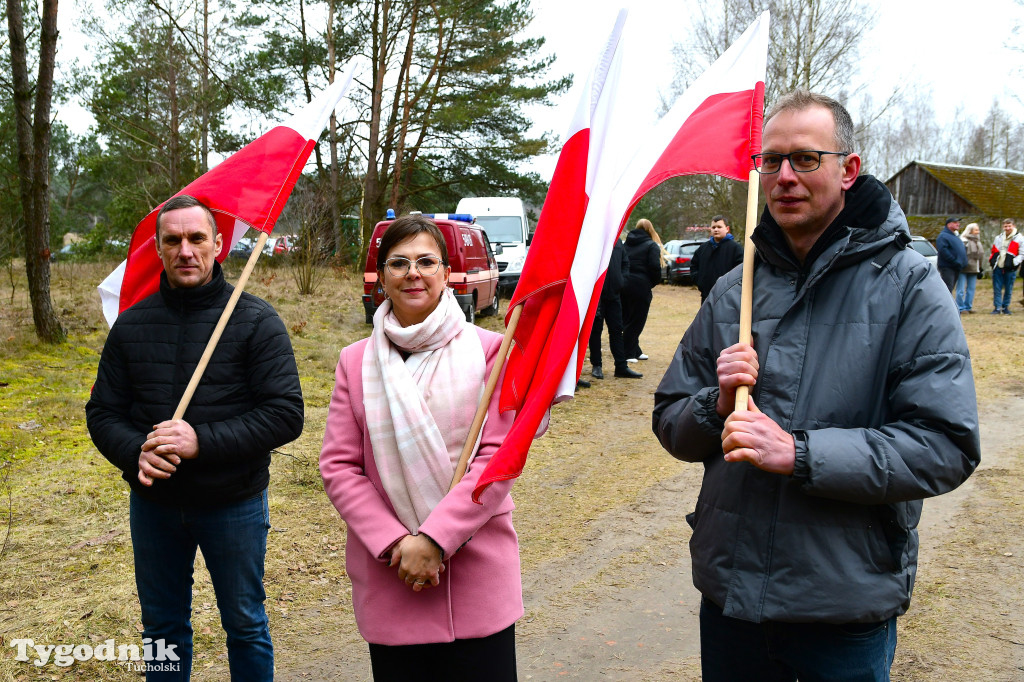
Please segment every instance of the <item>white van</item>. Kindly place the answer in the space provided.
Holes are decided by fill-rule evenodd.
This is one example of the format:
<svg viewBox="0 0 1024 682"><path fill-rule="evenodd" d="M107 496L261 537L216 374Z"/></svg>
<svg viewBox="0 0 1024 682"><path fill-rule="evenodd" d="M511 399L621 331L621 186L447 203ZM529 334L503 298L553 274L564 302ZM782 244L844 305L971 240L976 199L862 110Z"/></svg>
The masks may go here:
<svg viewBox="0 0 1024 682"><path fill-rule="evenodd" d="M507 197L472 197L460 199L455 213L472 215L477 223L483 228L494 248L499 270L499 288L507 295L511 295L518 282L526 256L529 240L529 224L523 203L519 198Z"/></svg>

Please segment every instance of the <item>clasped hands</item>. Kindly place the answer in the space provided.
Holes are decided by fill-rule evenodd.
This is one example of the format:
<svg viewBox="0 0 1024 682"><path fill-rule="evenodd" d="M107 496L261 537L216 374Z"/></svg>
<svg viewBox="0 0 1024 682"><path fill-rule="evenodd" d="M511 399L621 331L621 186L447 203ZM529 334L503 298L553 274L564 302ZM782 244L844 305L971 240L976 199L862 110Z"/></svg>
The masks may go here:
<svg viewBox="0 0 1024 682"><path fill-rule="evenodd" d="M405 536L392 548L388 567L398 566L398 577L411 587L415 593L430 587L436 587L440 582L440 573L446 569L442 560L441 551L429 538L422 534Z"/></svg>
<svg viewBox="0 0 1024 682"><path fill-rule="evenodd" d="M722 350L717 362L717 373L719 385L719 395L716 407L717 414L726 420L722 435L722 445L726 462L748 462L765 471L787 475L792 475L794 468L796 451L793 436L784 430L772 419L761 412L754 403L752 398L748 398L748 411L734 411L737 389L741 386L754 386L758 376L759 364L757 354L750 345L739 343Z"/></svg>
<svg viewBox="0 0 1024 682"><path fill-rule="evenodd" d="M152 432L147 435L147 439L140 450L138 480L147 487L152 485L155 479L167 479L173 474L182 460L193 459L198 456L198 440L195 432L191 425L183 420L167 420L154 426Z"/></svg>

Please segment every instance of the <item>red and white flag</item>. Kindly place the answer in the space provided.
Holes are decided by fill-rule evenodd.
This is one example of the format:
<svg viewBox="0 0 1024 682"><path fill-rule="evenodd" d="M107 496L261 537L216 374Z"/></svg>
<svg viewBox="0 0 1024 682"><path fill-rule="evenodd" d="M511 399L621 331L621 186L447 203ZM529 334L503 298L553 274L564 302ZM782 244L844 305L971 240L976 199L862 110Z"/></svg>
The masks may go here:
<svg viewBox="0 0 1024 682"><path fill-rule="evenodd" d="M337 80L290 118L243 148L185 187L175 195L192 195L209 207L214 216L218 231L224 235L224 246L216 258L221 262L249 228L271 233L321 133L335 108L350 86L356 65L351 61ZM156 218L162 204L152 210L136 227L131 238L128 257L99 286L104 315L111 327L119 313L158 290L162 264L156 250L155 238Z"/></svg>
<svg viewBox="0 0 1024 682"><path fill-rule="evenodd" d="M522 302L523 308L507 363L499 408L517 410L515 423L483 473L472 496L476 501L490 483L520 476L533 438L544 430L550 405L573 397L614 241L633 208L646 192L670 177L692 174L715 174L746 181L753 166L749 155L759 152L768 41L768 15L766 11L687 91L657 124L643 131L635 114L635 98L624 93L628 85L641 80L622 68L625 62L622 35L626 14L623 10L586 88L558 160L523 271L508 311Z"/></svg>

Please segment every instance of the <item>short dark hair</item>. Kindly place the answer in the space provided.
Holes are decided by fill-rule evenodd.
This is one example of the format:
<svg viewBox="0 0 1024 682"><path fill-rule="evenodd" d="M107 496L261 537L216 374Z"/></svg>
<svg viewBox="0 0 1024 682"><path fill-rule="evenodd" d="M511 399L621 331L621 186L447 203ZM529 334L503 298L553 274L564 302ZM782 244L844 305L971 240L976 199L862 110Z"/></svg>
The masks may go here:
<svg viewBox="0 0 1024 682"><path fill-rule="evenodd" d="M716 222L721 221L728 227L731 225L727 218L723 215L719 214L720 215L715 215L712 219L712 223Z"/></svg>
<svg viewBox="0 0 1024 682"><path fill-rule="evenodd" d="M213 214L209 207L193 196L187 195L177 195L165 202L158 213L156 220L156 235L158 243L161 220L165 213L176 210L194 207L199 207L203 209L212 227L212 236L216 238L217 230L217 225Z"/></svg>
<svg viewBox="0 0 1024 682"><path fill-rule="evenodd" d="M764 126L775 116L784 111L795 110L803 110L815 106L819 106L827 109L831 112L835 126L835 143L839 148L835 151L848 152L854 152L856 143L854 127L851 116L845 107L836 100L828 96L806 90L798 89L784 95L777 100L764 120Z"/></svg>
<svg viewBox="0 0 1024 682"><path fill-rule="evenodd" d="M435 223L429 219L417 214L410 214L398 218L391 223L382 235L376 259L376 270L383 272L388 253L398 244L421 233L426 232L434 239L438 246L442 263L446 268L449 264L448 255L445 239Z"/></svg>

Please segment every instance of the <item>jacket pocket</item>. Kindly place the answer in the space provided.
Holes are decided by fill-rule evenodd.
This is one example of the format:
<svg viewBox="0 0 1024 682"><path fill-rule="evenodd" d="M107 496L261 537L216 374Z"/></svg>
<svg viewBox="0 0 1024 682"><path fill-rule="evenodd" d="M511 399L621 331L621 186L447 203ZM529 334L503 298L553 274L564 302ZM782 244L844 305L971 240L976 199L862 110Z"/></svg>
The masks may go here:
<svg viewBox="0 0 1024 682"><path fill-rule="evenodd" d="M894 572L901 572L906 569L908 561L908 554L907 550L910 536L910 532L907 526L907 515L906 504L888 504L879 506L879 522L891 556Z"/></svg>

